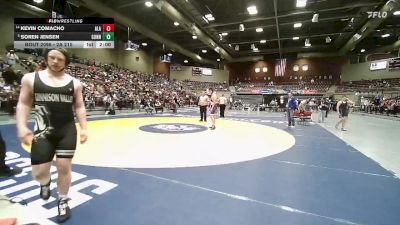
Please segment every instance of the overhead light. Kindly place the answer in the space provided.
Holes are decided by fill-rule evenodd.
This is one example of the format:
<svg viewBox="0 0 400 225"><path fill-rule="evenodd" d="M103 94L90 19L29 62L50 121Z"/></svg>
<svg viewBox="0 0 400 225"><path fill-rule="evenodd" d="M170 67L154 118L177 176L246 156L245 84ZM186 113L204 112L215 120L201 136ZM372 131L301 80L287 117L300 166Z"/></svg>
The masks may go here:
<svg viewBox="0 0 400 225"><path fill-rule="evenodd" d="M200 60L203 59L198 55L196 55L196 58Z"/></svg>
<svg viewBox="0 0 400 225"><path fill-rule="evenodd" d="M328 35L325 39L326 43L331 43L331 39Z"/></svg>
<svg viewBox="0 0 400 225"><path fill-rule="evenodd" d="M184 60L184 63L188 63L188 60Z"/></svg>
<svg viewBox="0 0 400 225"><path fill-rule="evenodd" d="M255 46L255 44L251 44L251 48L253 51L256 47Z"/></svg>
<svg viewBox="0 0 400 225"><path fill-rule="evenodd" d="M297 0L296 5L296 7L301 8L306 6L307 2L307 0Z"/></svg>
<svg viewBox="0 0 400 225"><path fill-rule="evenodd" d="M232 47L232 45L230 44L227 45L230 47Z"/></svg>
<svg viewBox="0 0 400 225"><path fill-rule="evenodd" d="M294 28L300 28L302 25L302 23L295 23L294 26Z"/></svg>
<svg viewBox="0 0 400 225"><path fill-rule="evenodd" d="M203 16L204 17L202 17L205 22L208 23L209 23L209 22L207 18Z"/></svg>
<svg viewBox="0 0 400 225"><path fill-rule="evenodd" d="M396 11L392 14L395 15L397 15L395 16L400 15L400 11Z"/></svg>
<svg viewBox="0 0 400 225"><path fill-rule="evenodd" d="M193 34L192 39L197 39L197 37L198 36L194 35Z"/></svg>
<svg viewBox="0 0 400 225"><path fill-rule="evenodd" d="M169 56L170 56L174 55L171 53L166 54Z"/></svg>
<svg viewBox="0 0 400 225"><path fill-rule="evenodd" d="M361 49L360 51L361 53L365 52L365 49Z"/></svg>
<svg viewBox="0 0 400 225"><path fill-rule="evenodd" d="M256 32L259 32L257 33L263 32L263 28L256 28Z"/></svg>
<svg viewBox="0 0 400 225"><path fill-rule="evenodd" d="M204 49L203 48L202 53L207 53L207 51L208 50Z"/></svg>
<svg viewBox="0 0 400 225"><path fill-rule="evenodd" d="M258 52L260 50L258 48L254 48L253 50L254 52Z"/></svg>
<svg viewBox="0 0 400 225"><path fill-rule="evenodd" d="M319 16L318 12L317 14L316 12L313 16L312 21L314 23L318 22Z"/></svg>
<svg viewBox="0 0 400 225"><path fill-rule="evenodd" d="M218 58L217 61L220 62L222 60Z"/></svg>
<svg viewBox="0 0 400 225"><path fill-rule="evenodd" d="M214 51L218 53L219 53L220 49L218 46L214 48Z"/></svg>
<svg viewBox="0 0 400 225"><path fill-rule="evenodd" d="M208 21L214 21L215 19L212 14L206 14L205 17Z"/></svg>
<svg viewBox="0 0 400 225"><path fill-rule="evenodd" d="M236 45L235 48L236 51L239 51L239 45Z"/></svg>
<svg viewBox="0 0 400 225"><path fill-rule="evenodd" d="M299 37L295 36L297 37L293 37L293 40L299 40Z"/></svg>
<svg viewBox="0 0 400 225"><path fill-rule="evenodd" d="M240 24L239 27L239 31L244 31L245 29L244 24Z"/></svg>
<svg viewBox="0 0 400 225"><path fill-rule="evenodd" d="M179 26L180 25L178 21L177 23L175 20L174 25L175 26Z"/></svg>
<svg viewBox="0 0 400 225"><path fill-rule="evenodd" d="M34 0L34 2L39 4L43 2L43 0Z"/></svg>
<svg viewBox="0 0 400 225"><path fill-rule="evenodd" d="M247 12L248 11L250 15L254 15L258 13L257 8L256 6L250 6L247 8Z"/></svg>
<svg viewBox="0 0 400 225"><path fill-rule="evenodd" d="M264 73L268 71L268 68L267 67L263 67L262 71L264 72Z"/></svg>
<svg viewBox="0 0 400 225"><path fill-rule="evenodd" d="M387 33L380 36L383 38L386 38L390 36L391 35Z"/></svg>
<svg viewBox="0 0 400 225"><path fill-rule="evenodd" d="M255 70L256 73L259 73L260 72L260 68L258 67L256 67Z"/></svg>
<svg viewBox="0 0 400 225"><path fill-rule="evenodd" d="M226 32L221 33L222 36L227 36L229 34Z"/></svg>
<svg viewBox="0 0 400 225"><path fill-rule="evenodd" d="M340 19L342 21L346 21L350 19L348 18L344 18Z"/></svg>
<svg viewBox="0 0 400 225"><path fill-rule="evenodd" d="M142 46L147 46L148 45L145 41L144 43L143 41Z"/></svg>
<svg viewBox="0 0 400 225"><path fill-rule="evenodd" d="M266 40L260 40L261 45L262 44L266 43Z"/></svg>
<svg viewBox="0 0 400 225"><path fill-rule="evenodd" d="M216 19L213 17L209 17L211 18L207 18L209 22L210 21L214 21Z"/></svg>
<svg viewBox="0 0 400 225"><path fill-rule="evenodd" d="M355 36L353 36L355 40L357 40L361 38L363 36L357 33L355 34L353 35Z"/></svg>
<svg viewBox="0 0 400 225"><path fill-rule="evenodd" d="M145 4L147 7L152 7L153 5L153 3L149 1L146 1Z"/></svg>

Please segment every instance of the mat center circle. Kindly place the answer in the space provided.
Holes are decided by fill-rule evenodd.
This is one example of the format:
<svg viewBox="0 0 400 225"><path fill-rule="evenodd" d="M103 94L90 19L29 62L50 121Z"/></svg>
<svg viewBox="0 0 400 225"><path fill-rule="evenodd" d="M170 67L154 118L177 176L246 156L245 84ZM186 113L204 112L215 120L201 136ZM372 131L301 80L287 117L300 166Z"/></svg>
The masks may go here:
<svg viewBox="0 0 400 225"><path fill-rule="evenodd" d="M138 128L142 131L154 133L171 134L195 133L204 131L208 130L206 126L199 125L186 123L155 123L157 124L153 124L145 125Z"/></svg>

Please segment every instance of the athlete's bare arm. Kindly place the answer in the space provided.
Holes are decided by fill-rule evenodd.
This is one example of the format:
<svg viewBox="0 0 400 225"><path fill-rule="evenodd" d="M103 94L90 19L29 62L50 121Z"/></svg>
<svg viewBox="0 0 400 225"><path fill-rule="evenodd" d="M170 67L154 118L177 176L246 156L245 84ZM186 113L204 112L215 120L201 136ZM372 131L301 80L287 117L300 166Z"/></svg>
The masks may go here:
<svg viewBox="0 0 400 225"><path fill-rule="evenodd" d="M86 111L83 96L83 88L82 84L79 80L75 79L74 80L74 96L75 100L74 105L76 115L80 125L80 140L81 144L85 143L88 137L87 128Z"/></svg>
<svg viewBox="0 0 400 225"><path fill-rule="evenodd" d="M213 93L211 99L213 103L213 105L217 104L217 97L216 93Z"/></svg>
<svg viewBox="0 0 400 225"><path fill-rule="evenodd" d="M339 112L340 114L339 108L342 103L342 101L339 101L337 104L336 110L338 114Z"/></svg>
<svg viewBox="0 0 400 225"><path fill-rule="evenodd" d="M21 87L18 104L17 105L16 116L16 120L18 136L23 144L30 145L33 137L33 133L27 126L27 121L28 121L33 102L33 91L34 73L30 73L23 76L21 83Z"/></svg>

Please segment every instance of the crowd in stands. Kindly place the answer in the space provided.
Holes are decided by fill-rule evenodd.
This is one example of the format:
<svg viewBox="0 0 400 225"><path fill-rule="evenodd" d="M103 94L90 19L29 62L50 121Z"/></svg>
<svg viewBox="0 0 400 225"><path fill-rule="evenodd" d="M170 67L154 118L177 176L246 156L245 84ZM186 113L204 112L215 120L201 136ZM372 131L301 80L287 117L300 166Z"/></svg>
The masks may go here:
<svg viewBox="0 0 400 225"><path fill-rule="evenodd" d="M90 60L85 61L88 65L81 64L81 61L73 61L65 71L80 80L84 86L84 96L86 105L88 110L92 110L96 107L104 107L110 112L115 111L114 107L120 109L125 108L154 109L166 107L176 112L176 108L185 105L194 105L198 102L196 94L191 87L194 85L199 88L206 89L204 85L210 85L210 83L193 83L189 86L190 82L171 80L164 74L149 74L133 71L110 64L100 64ZM6 57L1 57L0 62L0 70L1 74L0 83L0 106L3 111L13 114L18 99L20 84L22 77L25 72L31 72L45 69L45 64L43 60L36 60L34 55L26 58L18 58L15 64L10 65ZM14 69L17 63L26 71L22 72ZM227 89L226 84L213 84L221 89Z"/></svg>
<svg viewBox="0 0 400 225"><path fill-rule="evenodd" d="M185 80L181 82L187 87L192 90L204 90L211 87L212 88L217 91L229 91L229 85L225 82L209 82L195 81Z"/></svg>
<svg viewBox="0 0 400 225"><path fill-rule="evenodd" d="M172 109L185 105L194 105L196 100L196 93L179 81L175 80L171 80L164 74L148 74L117 67L111 64L105 64L100 66L92 65L86 67L80 66L69 66L67 72L73 76L81 80L84 86L84 91L85 101L89 110L93 109L96 106L115 106L120 109L125 108L142 108L168 107Z"/></svg>
<svg viewBox="0 0 400 225"><path fill-rule="evenodd" d="M382 91L400 90L400 78L394 78L392 79L385 79L373 80L369 80L351 81L341 85L335 90L339 93L344 92L359 92L368 93Z"/></svg>
<svg viewBox="0 0 400 225"><path fill-rule="evenodd" d="M292 91L293 93L297 93L301 94L306 93L323 93L327 91L332 84L326 81L322 81L314 82L313 80L311 81L286 82L285 83L277 84L272 81L260 83L260 82L254 83L256 82L238 82L234 85L237 92L247 92L252 93L268 89L277 90Z"/></svg>

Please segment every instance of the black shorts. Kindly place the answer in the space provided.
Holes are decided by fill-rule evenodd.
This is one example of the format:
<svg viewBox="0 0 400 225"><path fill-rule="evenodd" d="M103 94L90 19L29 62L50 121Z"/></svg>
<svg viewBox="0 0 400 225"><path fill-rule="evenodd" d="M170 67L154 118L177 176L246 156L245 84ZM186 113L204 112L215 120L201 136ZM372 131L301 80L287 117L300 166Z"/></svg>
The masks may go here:
<svg viewBox="0 0 400 225"><path fill-rule="evenodd" d="M341 113L340 111L340 116L343 117L348 117L349 112L347 111L342 111Z"/></svg>
<svg viewBox="0 0 400 225"><path fill-rule="evenodd" d="M69 123L65 125L60 129L52 130L49 134L43 135L35 135L35 139L34 137L31 148L31 164L34 165L46 163L52 161L55 155L59 158L73 158L76 149L77 137L77 132L76 128L75 123Z"/></svg>

